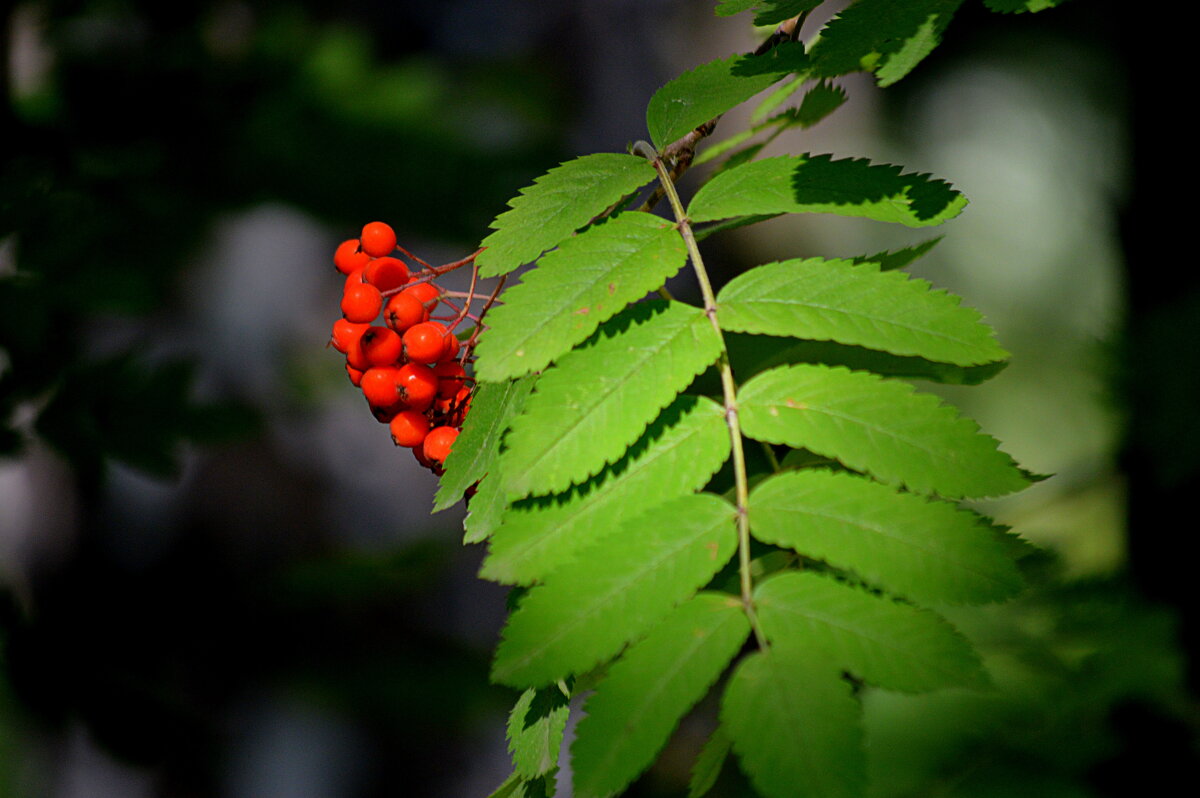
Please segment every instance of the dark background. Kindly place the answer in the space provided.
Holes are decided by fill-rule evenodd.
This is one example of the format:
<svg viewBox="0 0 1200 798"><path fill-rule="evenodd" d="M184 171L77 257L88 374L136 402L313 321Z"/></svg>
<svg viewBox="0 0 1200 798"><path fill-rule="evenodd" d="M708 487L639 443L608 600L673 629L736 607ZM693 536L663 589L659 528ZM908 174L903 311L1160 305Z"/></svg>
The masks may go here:
<svg viewBox="0 0 1200 798"><path fill-rule="evenodd" d="M643 105L656 87L693 64L754 47L748 19L716 20L707 1L589 2L79 2L4 3L0 256L0 796L484 796L508 774L502 724L513 694L487 684L487 661L504 616L504 590L474 578L482 551L459 545L461 507L430 518L433 482L368 414L324 343L338 308L332 249L373 218L392 222L406 247L437 263L470 253L508 198L546 168L582 152L620 149L644 134ZM1037 15L997 16L968 1L937 51L906 80L882 92L849 78L850 103L825 125L780 146L895 161L952 179L974 202L919 273L962 294L996 325L1015 362L992 386L948 394L1031 469L1057 475L1022 497L985 508L1045 549L1025 561L1032 589L1015 603L952 615L983 652L998 689L982 695L865 696L877 795L1118 796L1195 775L1197 623L1188 556L1200 467L1200 298L1181 197L1185 130L1158 91L1188 75L1169 60L1187 51L1170 22L1141 20L1114 3L1079 0ZM853 255L906 244L903 232L812 218L709 242L727 276L758 261L801 254ZM713 715L706 704L686 720L662 761L629 794L678 796ZM727 765L715 795L745 795L736 767Z"/></svg>

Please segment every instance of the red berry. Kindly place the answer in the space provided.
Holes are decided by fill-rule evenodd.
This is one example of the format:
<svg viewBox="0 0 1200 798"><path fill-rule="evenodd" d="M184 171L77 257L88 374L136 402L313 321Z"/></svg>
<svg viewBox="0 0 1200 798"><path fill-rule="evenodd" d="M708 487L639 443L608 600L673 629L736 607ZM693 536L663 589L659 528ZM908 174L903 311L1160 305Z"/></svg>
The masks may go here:
<svg viewBox="0 0 1200 798"><path fill-rule="evenodd" d="M444 399L450 399L456 396L464 385L465 375L465 370L459 363L452 361L444 361L434 365L433 370L438 379L438 397Z"/></svg>
<svg viewBox="0 0 1200 798"><path fill-rule="evenodd" d="M414 325L428 320L428 313L417 299L411 295L402 292L389 298L384 310L384 319L386 324L398 333L402 333Z"/></svg>
<svg viewBox="0 0 1200 798"><path fill-rule="evenodd" d="M425 308L428 312L432 312L437 303L440 298L440 292L436 285L429 282L424 282L420 283L416 283L405 289L400 293L410 295L417 299Z"/></svg>
<svg viewBox="0 0 1200 798"><path fill-rule="evenodd" d="M356 285L366 282L363 278L365 270L365 266L355 269L347 275L344 285L344 290Z"/></svg>
<svg viewBox="0 0 1200 798"><path fill-rule="evenodd" d="M412 450L417 461L423 466L434 471L440 475L441 469L439 465L426 457L423 451L423 446L416 446Z"/></svg>
<svg viewBox="0 0 1200 798"><path fill-rule="evenodd" d="M367 283L349 284L344 292L341 304L341 309L345 318L351 322L368 323L374 321L379 314L383 304L382 296L378 288Z"/></svg>
<svg viewBox="0 0 1200 798"><path fill-rule="evenodd" d="M371 326L360 336L359 345L367 361L373 366L387 366L395 364L402 354L402 341L399 335L389 328L381 326Z"/></svg>
<svg viewBox="0 0 1200 798"><path fill-rule="evenodd" d="M399 385L399 369L392 367L371 367L364 372L361 382L361 388L366 399L373 407L382 408L388 408L396 404L398 400L402 398Z"/></svg>
<svg viewBox="0 0 1200 798"><path fill-rule="evenodd" d="M391 406L385 407L370 406L371 413L379 423L390 423L395 416L407 408L402 402L394 402Z"/></svg>
<svg viewBox="0 0 1200 798"><path fill-rule="evenodd" d="M393 257L381 257L370 261L365 268L363 276L364 281L375 285L382 293L399 287L407 283L409 276L409 271L406 265L398 259Z"/></svg>
<svg viewBox="0 0 1200 798"><path fill-rule="evenodd" d="M364 267L370 259L369 255L359 251L359 239L350 239L339 245L334 254L334 265L342 273L348 275L356 269Z"/></svg>
<svg viewBox="0 0 1200 798"><path fill-rule="evenodd" d="M402 399L411 409L423 411L431 405L437 393L438 382L436 376L428 366L416 363L408 363L397 370L396 383Z"/></svg>
<svg viewBox="0 0 1200 798"><path fill-rule="evenodd" d="M458 354L460 350L460 342L456 335L451 332L446 335L445 342L445 346L443 354L440 359L444 361L452 361Z"/></svg>
<svg viewBox="0 0 1200 798"><path fill-rule="evenodd" d="M406 410L399 413L392 418L390 424L390 430L393 440L396 445L408 447L416 447L421 445L425 439L430 427L428 419L420 412L413 410Z"/></svg>
<svg viewBox="0 0 1200 798"><path fill-rule="evenodd" d="M458 429L447 426L441 426L429 431L422 445L423 453L427 459L439 465L443 463L450 452L453 444L459 433Z"/></svg>
<svg viewBox="0 0 1200 798"><path fill-rule="evenodd" d="M384 222L370 222L363 227L361 238L362 249L369 255L376 258L389 255L396 249L397 239L394 230Z"/></svg>
<svg viewBox="0 0 1200 798"><path fill-rule="evenodd" d="M365 371L371 368L375 365L369 359L362 345L361 335L346 352L346 361L348 366L361 371Z"/></svg>
<svg viewBox="0 0 1200 798"><path fill-rule="evenodd" d="M368 324L351 322L345 319L339 319L333 324L330 343L338 352L345 354L357 342L359 338L368 328Z"/></svg>
<svg viewBox="0 0 1200 798"><path fill-rule="evenodd" d="M409 360L420 363L432 364L441 359L446 348L445 340L447 333L443 325L431 321L421 323L413 326L404 332L403 337L404 353Z"/></svg>
<svg viewBox="0 0 1200 798"><path fill-rule="evenodd" d="M353 368L348 362L346 365L346 372L352 384L356 387L360 387L364 372L361 370Z"/></svg>

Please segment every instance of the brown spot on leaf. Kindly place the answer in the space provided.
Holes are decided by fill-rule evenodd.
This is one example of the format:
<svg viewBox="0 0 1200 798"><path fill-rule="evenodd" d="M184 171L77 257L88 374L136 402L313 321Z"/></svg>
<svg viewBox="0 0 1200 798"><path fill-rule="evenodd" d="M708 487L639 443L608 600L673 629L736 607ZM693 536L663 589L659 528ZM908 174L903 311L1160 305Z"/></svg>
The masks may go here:
<svg viewBox="0 0 1200 798"><path fill-rule="evenodd" d="M719 549L718 543L715 541L710 541L705 544L705 548L708 549L710 560L716 560Z"/></svg>
<svg viewBox="0 0 1200 798"><path fill-rule="evenodd" d="M586 315L590 312L590 308L585 306L573 312L577 315Z"/></svg>

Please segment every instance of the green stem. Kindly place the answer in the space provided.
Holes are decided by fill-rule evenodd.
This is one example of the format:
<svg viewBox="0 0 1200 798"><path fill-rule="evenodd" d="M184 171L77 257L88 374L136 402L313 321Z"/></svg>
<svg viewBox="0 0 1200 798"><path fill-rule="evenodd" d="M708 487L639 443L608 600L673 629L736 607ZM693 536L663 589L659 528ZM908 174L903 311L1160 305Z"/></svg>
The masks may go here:
<svg viewBox="0 0 1200 798"><path fill-rule="evenodd" d="M699 284L704 302L704 310L721 342L721 354L718 363L722 386L726 420L730 435L735 483L740 582L742 603L760 648L766 648L767 644L757 620L753 602L753 585L750 556L750 538L748 514L748 479L737 405L736 386L723 333L718 323L716 299L690 223L668 170L660 158L656 157L652 160L676 218L678 228L683 238Z"/></svg>

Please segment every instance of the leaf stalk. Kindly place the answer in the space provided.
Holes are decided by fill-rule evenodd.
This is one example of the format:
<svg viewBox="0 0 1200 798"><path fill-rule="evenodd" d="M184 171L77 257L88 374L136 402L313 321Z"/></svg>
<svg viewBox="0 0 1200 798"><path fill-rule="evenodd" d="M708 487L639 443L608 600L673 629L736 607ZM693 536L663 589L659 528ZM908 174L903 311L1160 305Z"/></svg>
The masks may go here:
<svg viewBox="0 0 1200 798"><path fill-rule="evenodd" d="M726 422L729 429L735 482L735 496L739 562L739 572L742 604L760 648L767 648L767 643L757 619L753 601L753 582L751 570L748 506L748 478L737 404L737 389L723 333L718 323L716 298L688 218L667 166L660 157L655 156L653 163L676 219L676 225L683 238L701 290L705 312L721 342L721 352L718 365L722 386Z"/></svg>

